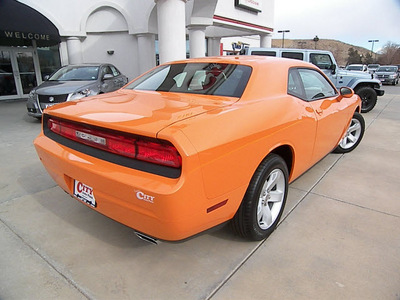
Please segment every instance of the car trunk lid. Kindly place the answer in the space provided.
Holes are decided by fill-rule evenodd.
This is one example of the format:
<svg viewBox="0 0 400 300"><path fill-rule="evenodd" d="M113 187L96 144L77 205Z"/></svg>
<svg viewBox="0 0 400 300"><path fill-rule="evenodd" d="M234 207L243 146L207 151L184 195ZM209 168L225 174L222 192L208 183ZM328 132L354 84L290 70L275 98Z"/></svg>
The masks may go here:
<svg viewBox="0 0 400 300"><path fill-rule="evenodd" d="M115 92L91 97L81 100L68 102L51 107L45 111L57 117L108 128L116 130L154 137L156 137L158 132L171 124L233 104L239 98L204 95L143 91L121 90Z"/></svg>

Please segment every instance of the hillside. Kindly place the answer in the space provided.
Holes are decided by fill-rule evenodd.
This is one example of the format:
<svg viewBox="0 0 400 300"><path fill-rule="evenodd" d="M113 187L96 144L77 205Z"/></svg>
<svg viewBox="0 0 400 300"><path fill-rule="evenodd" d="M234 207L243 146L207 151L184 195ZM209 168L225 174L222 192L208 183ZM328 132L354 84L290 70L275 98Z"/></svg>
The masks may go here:
<svg viewBox="0 0 400 300"><path fill-rule="evenodd" d="M312 40L292 39L285 39L284 44L285 48L292 48L315 49L324 50L328 50L332 52L334 56L337 61L338 65L343 66L347 65L348 55L348 50L351 48L358 51L359 54L365 55L371 51L368 49L341 42L336 40L326 39L321 39L316 43ZM272 47L277 48L282 46L282 39L272 39Z"/></svg>

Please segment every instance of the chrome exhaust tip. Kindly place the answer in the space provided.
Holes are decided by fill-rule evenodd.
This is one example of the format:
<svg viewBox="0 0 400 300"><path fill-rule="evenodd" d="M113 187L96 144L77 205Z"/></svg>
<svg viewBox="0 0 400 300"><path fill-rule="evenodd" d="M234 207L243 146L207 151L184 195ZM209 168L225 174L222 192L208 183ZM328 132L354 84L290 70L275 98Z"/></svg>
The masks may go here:
<svg viewBox="0 0 400 300"><path fill-rule="evenodd" d="M149 243L154 244L152 245L157 245L161 242L156 239L140 232L136 231L134 231L136 236L140 239Z"/></svg>

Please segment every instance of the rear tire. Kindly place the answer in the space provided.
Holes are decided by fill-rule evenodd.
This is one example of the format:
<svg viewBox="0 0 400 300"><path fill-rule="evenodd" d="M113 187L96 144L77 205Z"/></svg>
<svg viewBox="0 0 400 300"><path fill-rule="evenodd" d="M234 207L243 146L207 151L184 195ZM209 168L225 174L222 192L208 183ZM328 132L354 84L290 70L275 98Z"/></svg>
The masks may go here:
<svg viewBox="0 0 400 300"><path fill-rule="evenodd" d="M343 137L334 151L336 153L346 153L350 152L356 148L361 141L363 137L365 129L365 122L363 117L359 112L355 112L353 116L350 124L348 128L344 137Z"/></svg>
<svg viewBox="0 0 400 300"><path fill-rule="evenodd" d="M370 111L375 107L377 100L377 94L375 90L371 87L367 86L365 86L356 90L356 94L359 95L362 101L362 106L361 111L362 113L366 113Z"/></svg>
<svg viewBox="0 0 400 300"><path fill-rule="evenodd" d="M232 226L235 232L245 238L252 240L262 240L268 237L275 229L280 219L284 209L286 201L288 188L288 170L285 161L279 156L275 154L269 154L259 166L253 176L240 206L232 221Z"/></svg>

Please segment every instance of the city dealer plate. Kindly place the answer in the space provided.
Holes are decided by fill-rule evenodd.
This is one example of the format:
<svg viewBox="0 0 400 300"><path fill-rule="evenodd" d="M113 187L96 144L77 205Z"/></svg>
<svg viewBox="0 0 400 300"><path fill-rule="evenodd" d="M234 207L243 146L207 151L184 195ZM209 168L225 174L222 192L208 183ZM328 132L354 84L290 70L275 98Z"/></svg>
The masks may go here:
<svg viewBox="0 0 400 300"><path fill-rule="evenodd" d="M93 188L77 180L74 180L74 196L83 202L93 207L96 207L96 201L93 192Z"/></svg>

